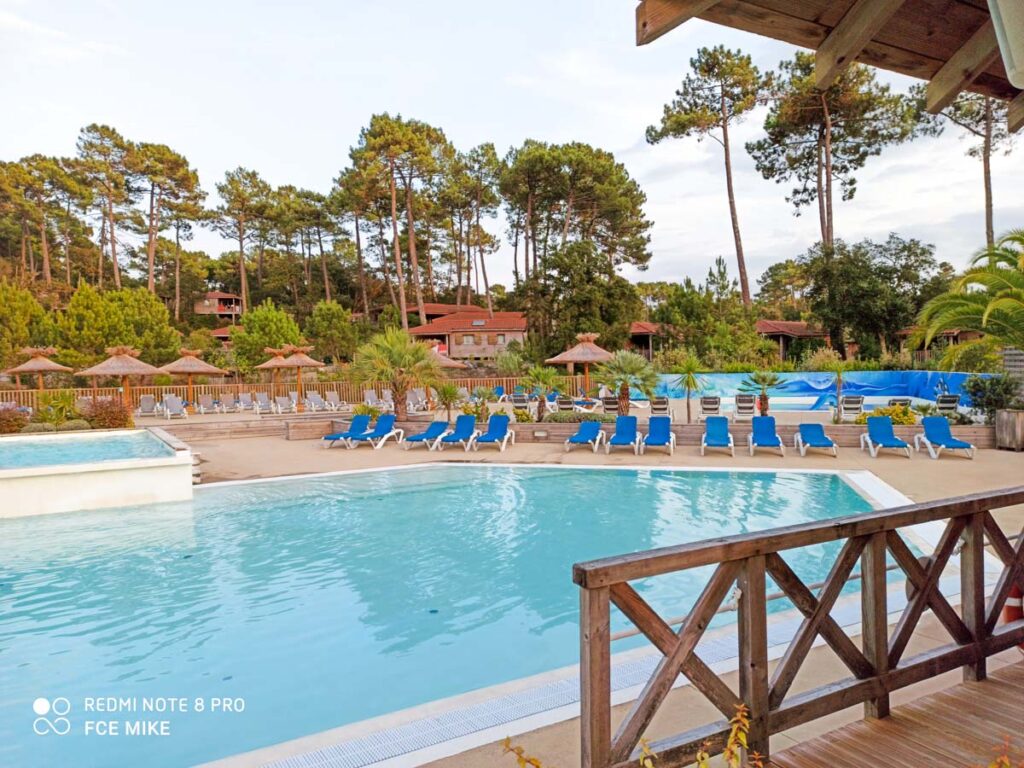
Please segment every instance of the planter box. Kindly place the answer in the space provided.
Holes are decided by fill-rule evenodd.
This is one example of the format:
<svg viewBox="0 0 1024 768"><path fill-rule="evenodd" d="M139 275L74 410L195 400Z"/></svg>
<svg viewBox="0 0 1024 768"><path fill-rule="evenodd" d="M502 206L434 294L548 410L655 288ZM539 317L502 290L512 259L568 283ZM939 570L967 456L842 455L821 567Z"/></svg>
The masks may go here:
<svg viewBox="0 0 1024 768"><path fill-rule="evenodd" d="M1019 451L1024 450L1024 410L999 410L996 414L995 429L997 448Z"/></svg>

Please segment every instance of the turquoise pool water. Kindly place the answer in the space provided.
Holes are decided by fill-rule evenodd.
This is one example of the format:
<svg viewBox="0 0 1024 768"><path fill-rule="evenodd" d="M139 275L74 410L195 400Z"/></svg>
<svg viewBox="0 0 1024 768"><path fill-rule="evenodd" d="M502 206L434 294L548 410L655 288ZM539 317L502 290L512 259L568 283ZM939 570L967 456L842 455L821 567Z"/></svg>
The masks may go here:
<svg viewBox="0 0 1024 768"><path fill-rule="evenodd" d="M175 455L173 449L162 441L147 432L135 432L123 434L105 432L100 434L56 435L27 439L0 439L0 469L10 469L57 465L62 465L131 459L156 458Z"/></svg>
<svg viewBox="0 0 1024 768"><path fill-rule="evenodd" d="M189 503L0 520L0 766L184 766L267 745L437 699L578 662L578 593L569 569L578 560L869 510L869 505L837 475L823 474L437 466L412 469L200 488ZM665 614L685 613L708 575L704 570L641 582L637 586ZM86 697L117 697L143 708L143 697L202 698L207 711L196 713L86 712ZM34 735L36 698L67 698L69 734ZM825 576L837 549L821 545L790 554L793 568L808 581ZM169 736L125 736L123 721L167 719ZM120 736L84 735L87 719L121 721ZM244 712L210 712L211 696L244 699ZM616 615L615 630L627 624Z"/></svg>

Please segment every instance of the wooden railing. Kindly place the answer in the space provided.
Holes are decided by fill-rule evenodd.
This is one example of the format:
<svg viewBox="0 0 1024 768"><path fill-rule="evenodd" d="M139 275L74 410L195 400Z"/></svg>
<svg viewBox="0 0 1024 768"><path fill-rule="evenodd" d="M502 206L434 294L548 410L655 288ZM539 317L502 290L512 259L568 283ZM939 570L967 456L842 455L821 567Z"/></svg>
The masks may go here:
<svg viewBox="0 0 1024 768"><path fill-rule="evenodd" d="M723 719L650 744L660 768L691 764L700 748L719 754L729 733L728 720L741 702L750 710L749 750L768 758L770 735L863 702L867 718L887 717L890 692L962 666L967 681L986 677L986 657L1024 642L1024 619L997 627L998 618L1014 582L1024 588L1024 535L1012 546L989 511L1024 502L1024 488L1019 487L591 561L573 566L573 579L580 587L582 767L587 768L624 768L637 765L637 746L680 674L722 713ZM613 603L664 656L616 732L611 731L611 658L610 607ZM716 569L676 632L628 582L714 564ZM696 655L697 644L734 584L738 587L738 692L733 690ZM803 616L802 623L771 675L768 668L766 577L770 576ZM831 647L853 676L795 695L788 692L818 635ZM817 595L798 578L782 556L784 551L836 541L844 544ZM859 648L829 614L859 560L861 585L861 643ZM903 655L924 610L929 608L954 642L908 658ZM905 575L911 595L891 635L888 626L886 555L888 551ZM931 556L919 562L899 531L910 525L944 521L945 528ZM961 581L961 611L955 611L938 587L942 571L958 552ZM990 551L1003 563L1003 570L986 602L984 560L986 540Z"/></svg>
<svg viewBox="0 0 1024 768"><path fill-rule="evenodd" d="M225 396L246 393L265 392L272 398L276 396L284 396L297 388L294 379L277 383L197 384L193 386L194 397L209 393L215 400ZM363 402L365 390L373 388L380 394L387 385L364 386L345 381L319 381L304 378L304 390L322 393L330 391L337 392L342 400L352 403ZM446 380L471 392L478 387L493 389L499 385L509 394L525 380L520 377L477 377L473 378L454 378ZM130 392L133 406L137 406L141 395L153 395L160 401L164 394L173 394L186 399L188 389L185 383L163 386L150 385L131 387ZM38 407L39 390L33 389L0 390L0 402L11 401L34 409ZM72 392L75 398L108 397L120 397L122 391L116 387L101 387L95 390L91 388L57 389L46 390L47 393L62 392ZM582 386L582 376L565 376L558 379L557 386L560 391L576 393Z"/></svg>

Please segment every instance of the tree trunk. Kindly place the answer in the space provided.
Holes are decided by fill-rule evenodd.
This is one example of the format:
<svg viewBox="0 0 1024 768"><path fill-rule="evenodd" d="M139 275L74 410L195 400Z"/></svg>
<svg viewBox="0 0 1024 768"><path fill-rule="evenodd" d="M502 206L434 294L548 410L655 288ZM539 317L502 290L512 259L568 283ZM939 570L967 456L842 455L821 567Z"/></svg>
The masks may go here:
<svg viewBox="0 0 1024 768"><path fill-rule="evenodd" d="M816 146L816 193L818 205L819 219L819 225L821 236L821 241L823 245L827 245L827 218L825 208L825 199L823 170L824 160L823 156L824 136L824 130L820 128Z"/></svg>
<svg viewBox="0 0 1024 768"><path fill-rule="evenodd" d="M690 400L691 396L691 392L690 388L686 388L686 406L687 422L688 424L692 423L691 408L691 404Z"/></svg>
<svg viewBox="0 0 1024 768"><path fill-rule="evenodd" d="M528 194L524 225L524 275L526 280L529 280L530 274L530 250L532 230L532 215L533 195L532 191ZM535 250L535 243L533 243L534 247Z"/></svg>
<svg viewBox="0 0 1024 768"><path fill-rule="evenodd" d="M452 244L452 248L455 261L455 267L454 272L456 276L456 306L461 306L462 302L462 257L461 246L455 232L454 215L449 216L449 227Z"/></svg>
<svg viewBox="0 0 1024 768"><path fill-rule="evenodd" d="M147 287L150 293L155 293L155 261L156 239L156 211L159 206L159 202L156 192L155 184L151 184L149 200L148 230L147 237L147 266L148 270Z"/></svg>
<svg viewBox="0 0 1024 768"><path fill-rule="evenodd" d="M821 100L824 118L825 131L824 138L825 170L826 212L827 237L825 242L829 247L833 247L834 241L833 196L832 155L831 132L832 128L831 117L826 98L824 93L821 93Z"/></svg>
<svg viewBox="0 0 1024 768"><path fill-rule="evenodd" d="M175 322L180 322L181 291L180 272L180 255L181 251L180 242L180 224L175 223L175 250L174 273L174 316Z"/></svg>
<svg viewBox="0 0 1024 768"><path fill-rule="evenodd" d="M101 227L99 249L97 261L97 287L102 289L103 285L104 260L106 244L106 221L105 214L101 214Z"/></svg>
<svg viewBox="0 0 1024 768"><path fill-rule="evenodd" d="M985 200L985 218L986 240L988 248L994 247L993 205L991 170L991 161L994 117L991 97L985 97L985 112L983 146L982 154Z"/></svg>
<svg viewBox="0 0 1024 768"><path fill-rule="evenodd" d="M244 219L239 219L237 226L237 234L239 250L239 264L240 290L242 302L242 312L243 316L248 310L249 304L247 273L245 262L244 242L245 232L245 224Z"/></svg>
<svg viewBox="0 0 1024 768"><path fill-rule="evenodd" d="M23 280L29 279L28 260L28 227L26 219L22 218L20 250L21 260L21 272Z"/></svg>
<svg viewBox="0 0 1024 768"><path fill-rule="evenodd" d="M431 247L431 229L429 224L427 224L425 234L426 275L428 292L431 301L436 301L436 294L433 271Z"/></svg>
<svg viewBox="0 0 1024 768"><path fill-rule="evenodd" d="M70 232L71 222L71 202L69 196L67 203L64 231L64 241L65 271L66 281L69 286L72 284L71 247L71 236Z"/></svg>
<svg viewBox="0 0 1024 768"><path fill-rule="evenodd" d="M50 252L47 234L47 227L45 213L43 213L40 225L40 240L42 260L42 274L44 282L49 287L52 283Z"/></svg>
<svg viewBox="0 0 1024 768"><path fill-rule="evenodd" d="M515 220L513 227L513 268L514 286L517 290L520 280L518 265L519 230L519 222L518 217Z"/></svg>
<svg viewBox="0 0 1024 768"><path fill-rule="evenodd" d="M320 257L322 276L324 284L325 300L331 302L331 295L329 274L326 257L323 246L321 227L317 225L316 230L318 246Z"/></svg>
<svg viewBox="0 0 1024 768"><path fill-rule="evenodd" d="M112 198L108 197L107 201L108 231L113 271L114 283L116 289L121 289L121 279L116 250L116 235L114 214Z"/></svg>
<svg viewBox="0 0 1024 768"><path fill-rule="evenodd" d="M618 403L620 415L628 415L630 408L630 389L627 383L623 383L620 387L618 395Z"/></svg>
<svg viewBox="0 0 1024 768"><path fill-rule="evenodd" d="M468 235L468 224L467 224L465 237L463 234L463 223L460 217L459 232L461 245L464 249L463 259L465 267L465 275L466 279L465 290L465 304L473 304L473 257Z"/></svg>
<svg viewBox="0 0 1024 768"><path fill-rule="evenodd" d="M485 262L485 256L483 248L483 234L480 221L481 192L478 186L476 201L476 226L477 248L481 276L483 281L488 313L490 318L494 317L493 303L489 288Z"/></svg>
<svg viewBox="0 0 1024 768"><path fill-rule="evenodd" d="M387 254L384 236L384 232L382 219L378 219L378 228L381 253L381 265L385 283L392 305L398 308L399 304L391 278L388 263L389 260Z"/></svg>
<svg viewBox="0 0 1024 768"><path fill-rule="evenodd" d="M355 240L357 252L357 270L364 315L368 322L370 313L367 290L365 270L361 244L360 225L358 214L354 214L354 220Z"/></svg>
<svg viewBox="0 0 1024 768"><path fill-rule="evenodd" d="M565 218L563 224L563 228L561 238L561 243L560 248L564 249L565 245L566 245L572 216L573 212L574 194L570 191L566 204Z"/></svg>
<svg viewBox="0 0 1024 768"><path fill-rule="evenodd" d="M408 245L413 286L421 325L425 325L427 322L424 305L421 284L417 251L415 226L413 209L412 188L411 179L405 183L406 199L406 209Z"/></svg>
<svg viewBox="0 0 1024 768"><path fill-rule="evenodd" d="M397 217L397 192L396 188L394 160L389 157L390 180L391 216L393 235L393 247L398 286L399 309L401 316L402 328L407 331L409 327L408 322L405 288L404 272L402 267Z"/></svg>
<svg viewBox="0 0 1024 768"><path fill-rule="evenodd" d="M752 302L746 265L744 255L734 191L731 158L727 105L724 88L721 93L721 114L722 138L728 201L736 254L743 305L749 308Z"/></svg>
<svg viewBox="0 0 1024 768"><path fill-rule="evenodd" d="M391 385L392 394L394 401L394 410L396 421L405 421L407 417L407 390L396 382L392 380Z"/></svg>

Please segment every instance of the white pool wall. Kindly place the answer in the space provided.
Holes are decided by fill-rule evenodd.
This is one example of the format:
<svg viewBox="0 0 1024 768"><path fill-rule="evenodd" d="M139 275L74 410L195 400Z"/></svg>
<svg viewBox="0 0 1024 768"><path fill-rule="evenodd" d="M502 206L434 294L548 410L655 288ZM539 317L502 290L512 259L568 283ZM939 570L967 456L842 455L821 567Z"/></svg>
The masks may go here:
<svg viewBox="0 0 1024 768"><path fill-rule="evenodd" d="M192 499L192 456L188 446L159 429L118 431L119 435L146 432L167 444L175 452L165 457L130 459L7 469L0 470L0 518L7 518L186 500ZM96 432L43 435L45 440L72 441L96 438ZM6 437L3 441L38 440L42 436L35 434Z"/></svg>

